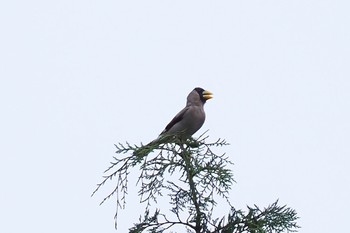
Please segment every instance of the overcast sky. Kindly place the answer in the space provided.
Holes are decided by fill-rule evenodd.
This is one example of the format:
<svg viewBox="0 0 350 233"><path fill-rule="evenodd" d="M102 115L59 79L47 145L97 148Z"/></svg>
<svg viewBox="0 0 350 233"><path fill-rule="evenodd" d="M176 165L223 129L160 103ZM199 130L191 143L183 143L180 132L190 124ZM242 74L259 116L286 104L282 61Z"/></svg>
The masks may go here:
<svg viewBox="0 0 350 233"><path fill-rule="evenodd" d="M302 233L316 232L320 233L341 232L348 228L350 201L350 144L350 2L345 0L233 1L68 1L13 1L0 2L0 105L1 109L0 134L1 159L0 164L0 232L12 233L23 232L115 232L114 221L115 202L111 200L99 207L99 203L112 187L113 182L91 199L91 194L115 153L114 142L145 143L155 138L176 113L184 107L187 94L197 85L213 92L215 97L205 105L207 121L195 137L209 128L210 139L224 138L231 144L223 149L234 163L233 172L237 181L231 193L231 202L238 208L256 204L262 208L278 199L281 205L285 204L297 210ZM125 211L120 211L118 232L126 232L142 213L135 191L132 187Z"/></svg>

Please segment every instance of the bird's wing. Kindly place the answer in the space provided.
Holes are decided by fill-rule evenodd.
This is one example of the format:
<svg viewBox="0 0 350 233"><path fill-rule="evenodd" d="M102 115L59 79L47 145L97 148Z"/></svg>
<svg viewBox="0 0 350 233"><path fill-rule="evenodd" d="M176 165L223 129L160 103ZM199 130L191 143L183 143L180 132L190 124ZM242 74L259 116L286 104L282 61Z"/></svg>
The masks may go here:
<svg viewBox="0 0 350 233"><path fill-rule="evenodd" d="M182 120L185 114L189 109L189 107L186 107L180 111L171 121L165 128L163 132L161 133L164 133L170 130L174 125Z"/></svg>

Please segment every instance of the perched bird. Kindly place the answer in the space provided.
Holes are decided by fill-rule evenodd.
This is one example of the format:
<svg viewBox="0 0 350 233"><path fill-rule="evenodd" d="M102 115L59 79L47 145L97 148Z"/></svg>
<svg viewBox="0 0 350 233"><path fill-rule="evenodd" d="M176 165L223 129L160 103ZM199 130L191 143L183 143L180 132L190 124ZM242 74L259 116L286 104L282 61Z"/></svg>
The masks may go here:
<svg viewBox="0 0 350 233"><path fill-rule="evenodd" d="M179 112L170 122L161 133L159 137L170 135L174 135L183 138L189 138L201 128L204 123L205 119L205 115L204 106L207 100L211 99L213 94L211 92L198 87L197 87L188 94L187 99L186 107Z"/></svg>
<svg viewBox="0 0 350 233"><path fill-rule="evenodd" d="M208 99L211 99L213 94L212 93L201 88L198 87L191 91L187 98L187 102L185 108L180 111L170 122L161 133L158 138L136 150L133 154L141 160L144 156L148 154L152 151L157 148L157 146L163 143L170 142L174 140L173 136L181 140L185 140L189 138L196 132L201 128L204 123L205 119L204 105Z"/></svg>

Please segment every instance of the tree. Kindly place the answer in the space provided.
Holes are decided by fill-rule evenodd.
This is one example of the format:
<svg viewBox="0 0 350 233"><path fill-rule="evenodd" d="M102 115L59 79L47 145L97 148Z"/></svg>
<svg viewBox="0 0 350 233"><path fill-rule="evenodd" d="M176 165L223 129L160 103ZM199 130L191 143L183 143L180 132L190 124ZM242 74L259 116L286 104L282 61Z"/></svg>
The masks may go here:
<svg viewBox="0 0 350 233"><path fill-rule="evenodd" d="M176 225L180 225L186 228L187 232L204 233L237 233L250 232L254 233L296 231L299 227L296 222L298 218L295 210L285 206L278 206L278 200L262 210L254 204L253 208L247 205L248 211L236 210L230 203L228 194L234 182L233 175L229 167L233 164L224 153L219 155L213 152L213 148L229 145L225 140L219 139L214 142L207 142L208 138L205 133L196 140L191 138L184 141L174 136L166 136L154 143L139 146L120 143L116 145L118 157L114 157L114 160L106 171L103 181L98 185L92 196L109 180L116 180L116 185L112 192L102 200L101 204L114 195L117 197L117 207L115 218L117 222L118 210L125 207L128 184L128 177L131 172L139 172L138 181L140 201L147 203L143 215L129 230L130 233L150 232L155 233L164 232ZM163 198L165 193L169 198L170 213L166 214L157 208L154 213L150 213L151 206L156 203L158 198ZM218 197L224 199L230 209L228 215L218 218L213 216L213 211L216 206Z"/></svg>

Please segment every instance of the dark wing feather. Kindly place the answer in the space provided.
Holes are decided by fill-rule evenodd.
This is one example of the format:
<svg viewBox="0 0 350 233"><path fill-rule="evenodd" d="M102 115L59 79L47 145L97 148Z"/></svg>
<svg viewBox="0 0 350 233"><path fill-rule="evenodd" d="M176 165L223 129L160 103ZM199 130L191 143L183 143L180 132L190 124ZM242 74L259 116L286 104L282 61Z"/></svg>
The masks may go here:
<svg viewBox="0 0 350 233"><path fill-rule="evenodd" d="M188 110L188 107L186 107L177 114L165 128L165 130L161 133L164 133L168 131L177 123L181 121L183 119L184 115Z"/></svg>

